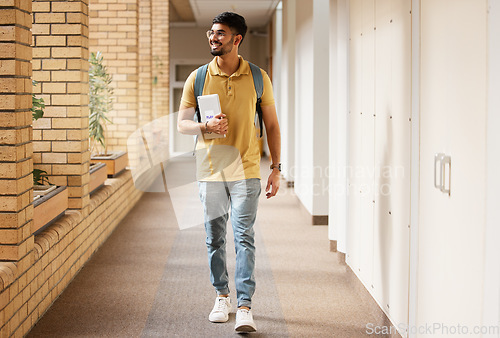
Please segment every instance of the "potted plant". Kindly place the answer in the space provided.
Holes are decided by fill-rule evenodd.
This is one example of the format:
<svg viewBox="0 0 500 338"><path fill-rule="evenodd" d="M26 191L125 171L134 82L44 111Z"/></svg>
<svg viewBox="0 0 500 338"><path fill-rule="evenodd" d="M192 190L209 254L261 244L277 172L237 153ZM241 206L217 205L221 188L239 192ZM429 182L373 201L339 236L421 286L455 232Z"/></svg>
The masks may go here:
<svg viewBox="0 0 500 338"><path fill-rule="evenodd" d="M51 223L64 214L65 211L68 207L68 191L66 186L57 187L49 182L46 171L39 169L33 169L32 176L33 174L34 200L34 211L31 232L34 233L40 232L46 226ZM33 92L32 97L32 106L31 110L33 119L34 122L43 116L45 106L43 98L37 98ZM37 86L37 82L33 81L33 86Z"/></svg>
<svg viewBox="0 0 500 338"><path fill-rule="evenodd" d="M112 122L107 116L113 107L113 90L111 86L112 79L112 75L108 73L107 68L103 63L103 56L101 52L93 53L90 54L89 65L89 85L90 89L89 98L89 109L90 113L89 120L89 135L91 147L91 163L104 162L107 166L107 176L114 177L120 173L126 168L128 161L127 155L125 151L115 152L108 152L106 140L106 125Z"/></svg>

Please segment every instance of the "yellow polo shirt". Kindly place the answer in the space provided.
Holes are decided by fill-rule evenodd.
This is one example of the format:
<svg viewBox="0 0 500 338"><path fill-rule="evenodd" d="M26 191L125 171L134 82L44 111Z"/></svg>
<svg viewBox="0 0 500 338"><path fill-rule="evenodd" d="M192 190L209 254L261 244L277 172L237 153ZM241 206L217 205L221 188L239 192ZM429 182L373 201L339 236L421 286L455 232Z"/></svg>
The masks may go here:
<svg viewBox="0 0 500 338"><path fill-rule="evenodd" d="M226 74L217 66L216 57L209 64L204 84L203 95L218 94L222 113L226 115L228 122L228 132L225 138L207 139L199 137L196 149L197 169L197 180L202 181L233 181L252 178L260 178L260 158L259 141L257 133L257 127L254 122L256 113L256 102L257 98L250 66L240 55L240 65L236 72L231 75ZM194 85L196 74L196 69L189 76L185 83L181 100L181 104L189 108L196 107L196 99L194 93ZM261 106L275 105L271 82L266 72L261 69L264 85Z"/></svg>

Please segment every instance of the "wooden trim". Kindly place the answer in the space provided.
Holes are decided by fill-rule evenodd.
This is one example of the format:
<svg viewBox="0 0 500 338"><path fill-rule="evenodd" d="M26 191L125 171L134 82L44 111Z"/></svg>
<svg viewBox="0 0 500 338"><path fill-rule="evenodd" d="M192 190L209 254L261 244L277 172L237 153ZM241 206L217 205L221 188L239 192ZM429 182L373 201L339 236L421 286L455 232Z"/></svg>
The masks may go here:
<svg viewBox="0 0 500 338"><path fill-rule="evenodd" d="M53 192L54 194L51 193L46 196L42 197L36 204L34 208L33 215L33 221L31 229L31 232L34 233L49 223L55 220L59 215L63 214L66 209L68 209L68 188L64 186L60 187Z"/></svg>
<svg viewBox="0 0 500 338"><path fill-rule="evenodd" d="M101 164L96 164L96 166L90 170L90 177L89 188L90 194L94 193L97 189L103 185L107 178L107 167L106 163L99 163Z"/></svg>
<svg viewBox="0 0 500 338"><path fill-rule="evenodd" d="M121 151L113 154L114 156L109 157L101 156L92 156L90 163L97 163L99 162L106 163L107 167L107 173L108 177L115 177L126 169L126 167L128 164L128 155L125 151Z"/></svg>

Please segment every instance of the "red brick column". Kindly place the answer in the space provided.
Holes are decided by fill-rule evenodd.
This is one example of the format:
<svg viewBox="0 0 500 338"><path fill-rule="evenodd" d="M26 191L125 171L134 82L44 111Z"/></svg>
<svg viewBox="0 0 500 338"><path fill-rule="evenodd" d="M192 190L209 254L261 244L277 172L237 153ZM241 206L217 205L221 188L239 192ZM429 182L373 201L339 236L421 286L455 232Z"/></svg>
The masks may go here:
<svg viewBox="0 0 500 338"><path fill-rule="evenodd" d="M89 201L88 185L89 181L88 116L88 0L71 1L41 0L33 0L33 78L41 83L34 90L42 94L46 104L45 116L34 124L34 159L35 167L47 171L51 183L68 186L70 199L68 208L84 210L88 207Z"/></svg>

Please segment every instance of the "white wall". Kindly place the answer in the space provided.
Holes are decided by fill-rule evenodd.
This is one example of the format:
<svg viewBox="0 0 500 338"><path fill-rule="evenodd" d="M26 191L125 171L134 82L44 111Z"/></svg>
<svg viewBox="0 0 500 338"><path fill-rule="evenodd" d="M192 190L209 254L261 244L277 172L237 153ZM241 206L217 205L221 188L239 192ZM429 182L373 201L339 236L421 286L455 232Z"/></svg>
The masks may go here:
<svg viewBox="0 0 500 338"><path fill-rule="evenodd" d="M281 64L283 61L283 54L282 50L283 42L283 23L282 6L280 3L274 14L272 22L273 31L272 52L272 58L273 62L272 69L272 77L274 94L276 103L276 107L278 118L280 125L283 123L283 116L285 113L282 108L281 104L282 102L281 98L282 86L282 71Z"/></svg>
<svg viewBox="0 0 500 338"><path fill-rule="evenodd" d="M347 189L348 185L346 171L348 164L348 117L349 109L348 95L349 81L348 74L349 30L349 9L348 0L330 0L330 102L329 141L330 145L329 154L329 239L337 242L337 251L346 253L346 239L348 203Z"/></svg>
<svg viewBox="0 0 500 338"><path fill-rule="evenodd" d="M350 10L349 95L350 99L349 128L349 203L346 261L394 324L407 324L408 314L409 255L411 138L411 0L350 0Z"/></svg>
<svg viewBox="0 0 500 338"><path fill-rule="evenodd" d="M282 162L282 175L287 181L292 182L295 180L295 89L295 58L296 38L295 34L296 0L287 0L283 2L282 41L281 78L281 92L279 106L281 110L280 117L281 117L280 124L282 140L281 158Z"/></svg>
<svg viewBox="0 0 500 338"><path fill-rule="evenodd" d="M329 88L329 0L296 0L296 32L295 105L296 109L295 120L295 188L297 195L311 215L328 215L328 179L327 175L328 159L328 152Z"/></svg>

